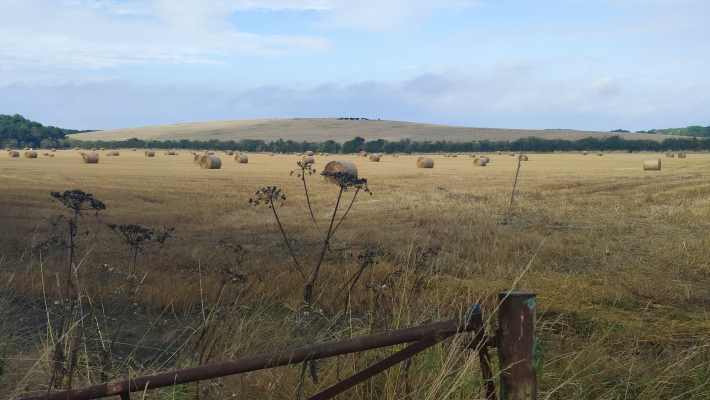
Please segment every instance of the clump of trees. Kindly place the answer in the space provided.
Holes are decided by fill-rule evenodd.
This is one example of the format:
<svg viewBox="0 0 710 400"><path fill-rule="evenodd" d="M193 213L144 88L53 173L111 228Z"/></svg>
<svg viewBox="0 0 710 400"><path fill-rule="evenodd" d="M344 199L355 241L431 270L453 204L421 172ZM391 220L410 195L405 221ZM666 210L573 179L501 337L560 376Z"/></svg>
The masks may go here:
<svg viewBox="0 0 710 400"><path fill-rule="evenodd" d="M20 115L0 115L0 145L3 147L18 148L25 147L40 148L65 147L69 146L69 142L65 135L80 132L75 130L65 129L52 126L45 126L39 123L27 119Z"/></svg>
<svg viewBox="0 0 710 400"><path fill-rule="evenodd" d="M695 126L690 126L683 128L654 129L646 131L639 131L639 133L645 133L658 134L680 136L705 137L710 137L710 126Z"/></svg>

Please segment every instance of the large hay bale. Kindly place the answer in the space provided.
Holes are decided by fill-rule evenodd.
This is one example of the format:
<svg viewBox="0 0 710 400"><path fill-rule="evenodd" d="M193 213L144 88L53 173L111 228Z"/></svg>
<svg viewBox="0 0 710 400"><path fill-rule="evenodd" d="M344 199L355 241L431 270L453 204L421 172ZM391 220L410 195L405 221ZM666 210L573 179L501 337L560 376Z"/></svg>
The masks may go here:
<svg viewBox="0 0 710 400"><path fill-rule="evenodd" d="M214 155L205 154L207 155L203 155L200 159L200 167L204 169L220 169L221 167L221 159Z"/></svg>
<svg viewBox="0 0 710 400"><path fill-rule="evenodd" d="M176 156L179 154L174 150L170 150L165 152L165 155L170 156Z"/></svg>
<svg viewBox="0 0 710 400"><path fill-rule="evenodd" d="M315 160L314 156L304 156L301 161L307 165L311 165L315 164Z"/></svg>
<svg viewBox="0 0 710 400"><path fill-rule="evenodd" d="M359 154L362 157L367 157L368 155L368 153L364 151L360 151Z"/></svg>
<svg viewBox="0 0 710 400"><path fill-rule="evenodd" d="M121 155L120 154L120 152L116 150L112 151L109 151L107 154L107 156L113 156L113 157Z"/></svg>
<svg viewBox="0 0 710 400"><path fill-rule="evenodd" d="M381 154L372 154L369 156L369 160L373 162L380 162L381 156L382 158Z"/></svg>
<svg viewBox="0 0 710 400"><path fill-rule="evenodd" d="M680 159L685 159L687 156L688 155L684 152L679 152L677 156Z"/></svg>
<svg viewBox="0 0 710 400"><path fill-rule="evenodd" d="M307 156L311 157L314 156L314 152L312 151L307 151L303 154L306 156Z"/></svg>
<svg viewBox="0 0 710 400"><path fill-rule="evenodd" d="M9 157L14 158L18 158L20 157L20 153L18 151L12 150L8 152Z"/></svg>
<svg viewBox="0 0 710 400"><path fill-rule="evenodd" d="M596 155L601 156L603 156L603 154L604 153L600 152Z"/></svg>
<svg viewBox="0 0 710 400"><path fill-rule="evenodd" d="M243 153L242 153L235 155L235 159L238 163L243 164L247 164L249 161L248 155Z"/></svg>
<svg viewBox="0 0 710 400"><path fill-rule="evenodd" d="M434 166L434 160L430 158L423 157L419 157L416 162L417 168L433 168Z"/></svg>
<svg viewBox="0 0 710 400"><path fill-rule="evenodd" d="M35 151L31 150L29 151L25 151L24 153L24 157L26 158L30 158L30 159L39 157L38 156L38 153Z"/></svg>
<svg viewBox="0 0 710 400"><path fill-rule="evenodd" d="M234 154L234 151L230 150L226 151L225 150L226 155L230 156L234 156L235 152Z"/></svg>
<svg viewBox="0 0 710 400"><path fill-rule="evenodd" d="M84 163L91 164L95 164L99 163L99 154L96 152L91 152L89 153L82 153L82 156Z"/></svg>
<svg viewBox="0 0 710 400"><path fill-rule="evenodd" d="M200 162L200 160L203 155L198 153L193 153L194 159L193 158L194 163L199 164Z"/></svg>
<svg viewBox="0 0 710 400"><path fill-rule="evenodd" d="M489 158L485 156L480 156L482 157L478 157L474 160L474 164L477 166L485 167L490 161L490 159Z"/></svg>
<svg viewBox="0 0 710 400"><path fill-rule="evenodd" d="M145 157L151 157L149 158L155 157L155 151L145 151Z"/></svg>
<svg viewBox="0 0 710 400"><path fill-rule="evenodd" d="M327 181L331 183L338 184L337 178L336 180L334 176L336 174L342 174L346 176L351 177L355 179L358 177L358 173L357 168L355 164L349 161L329 161L325 166L323 172L324 176Z"/></svg>
<svg viewBox="0 0 710 400"><path fill-rule="evenodd" d="M520 161L528 161L529 159L527 155L525 155L521 154L519 157Z"/></svg>
<svg viewBox="0 0 710 400"><path fill-rule="evenodd" d="M655 159L651 160L645 160L643 163L643 170L646 171L660 171L661 169L661 159Z"/></svg>
<svg viewBox="0 0 710 400"><path fill-rule="evenodd" d="M665 154L667 158L675 158L675 154L671 152Z"/></svg>

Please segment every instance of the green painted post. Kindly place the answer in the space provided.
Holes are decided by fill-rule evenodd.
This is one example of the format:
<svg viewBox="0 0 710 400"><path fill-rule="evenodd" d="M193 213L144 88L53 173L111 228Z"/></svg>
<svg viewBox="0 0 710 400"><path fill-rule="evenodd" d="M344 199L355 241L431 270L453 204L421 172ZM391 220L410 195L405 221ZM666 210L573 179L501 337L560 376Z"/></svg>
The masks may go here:
<svg viewBox="0 0 710 400"><path fill-rule="evenodd" d="M499 301L500 305L498 313L499 326L497 336L500 365L500 400L533 400L537 398L537 387L536 372L534 366L536 294L527 292L504 292L499 294Z"/></svg>

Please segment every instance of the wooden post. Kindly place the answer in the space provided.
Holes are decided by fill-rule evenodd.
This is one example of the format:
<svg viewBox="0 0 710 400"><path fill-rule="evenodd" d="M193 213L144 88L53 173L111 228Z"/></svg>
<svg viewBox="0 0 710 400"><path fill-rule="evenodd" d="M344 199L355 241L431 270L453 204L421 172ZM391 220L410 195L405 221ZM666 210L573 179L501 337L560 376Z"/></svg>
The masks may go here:
<svg viewBox="0 0 710 400"><path fill-rule="evenodd" d="M500 395L500 400L533 400L537 398L537 389L536 372L534 367L535 335L535 318L536 298L535 294L526 292L504 292L499 294L500 307L498 313L499 325L497 337L501 372L500 379L501 386Z"/></svg>

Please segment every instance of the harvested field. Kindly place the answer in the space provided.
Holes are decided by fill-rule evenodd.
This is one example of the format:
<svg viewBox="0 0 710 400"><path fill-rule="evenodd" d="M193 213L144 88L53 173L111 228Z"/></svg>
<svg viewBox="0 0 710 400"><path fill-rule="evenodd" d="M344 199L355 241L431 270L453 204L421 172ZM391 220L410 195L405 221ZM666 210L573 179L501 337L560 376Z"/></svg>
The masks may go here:
<svg viewBox="0 0 710 400"><path fill-rule="evenodd" d="M75 151L57 150L55 158L24 159L0 157L3 188L0 203L0 357L0 399L33 388L44 389L49 379L46 326L60 306L52 305L62 290L63 252L40 244L53 234L48 221L63 210L48 192L80 189L91 193L107 205L97 218L87 211L81 225L91 232L79 240L79 286L86 297L103 309L99 323L115 342L111 367L102 369L92 347L91 368L80 367L74 386L100 382L100 370L110 379L192 365L282 348L289 345L359 335L455 316L472 303L481 302L490 314L495 293L515 287L538 293L538 331L543 366L540 378L541 398L560 399L701 399L710 397L710 316L710 154L689 153L687 159L664 158L662 171L642 171L643 160L662 158L662 154L605 152L602 158L579 154L530 154L530 161L522 164L510 223L503 224L518 158L492 153L486 169L474 166L470 157L427 156L435 161L435 169L416 168L417 155L384 156L379 163L354 155L319 156L317 173L331 160L351 161L374 195L361 194L333 240L315 289L318 309L310 320L295 312L302 304L302 278L291 266L290 256L269 209L248 205L256 190L271 184L282 188L287 198L277 209L297 256L310 266L318 256L319 229L326 228L339 189L316 174L307 176L317 229L310 218L300 178L290 175L301 156L250 153L248 165L225 161L219 170L196 169L190 152L147 159L142 153L126 151L119 157L106 157L89 169ZM347 398L401 399L408 393L412 399L439 398L465 399L478 392L480 381L476 358L448 360L453 345L440 345L414 359L408 374L399 366L352 390ZM184 385L177 388L185 399L201 389L204 398L294 398L300 367L267 370L221 380L221 385ZM127 249L107 227L106 223L175 227L175 237L140 254L136 267L138 279L128 277ZM389 352L381 351L318 362L318 382L306 377L304 391L312 394ZM344 306L344 284L355 275L369 250L375 258L353 290L347 322L323 334ZM220 305L228 308L205 330L207 315ZM169 398L172 388L147 398ZM120 332L114 321L130 321Z"/></svg>

